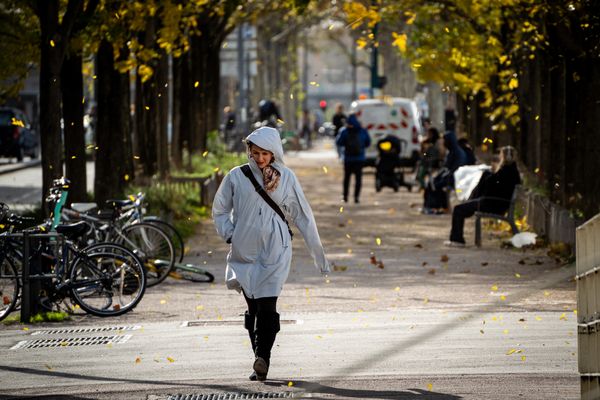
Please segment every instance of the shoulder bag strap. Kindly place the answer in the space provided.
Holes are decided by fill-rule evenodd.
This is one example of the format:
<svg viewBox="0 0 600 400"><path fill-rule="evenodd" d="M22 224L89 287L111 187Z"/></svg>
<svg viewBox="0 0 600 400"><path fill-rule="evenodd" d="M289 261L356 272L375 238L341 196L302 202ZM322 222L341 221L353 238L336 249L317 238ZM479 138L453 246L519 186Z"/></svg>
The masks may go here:
<svg viewBox="0 0 600 400"><path fill-rule="evenodd" d="M264 189L258 182L255 178L251 170L250 166L247 164L240 167L245 176L250 180L254 187L256 191L266 202L279 216L286 224L291 238L293 238L293 234L289 226L289 224L282 211L272 198L268 195Z"/></svg>

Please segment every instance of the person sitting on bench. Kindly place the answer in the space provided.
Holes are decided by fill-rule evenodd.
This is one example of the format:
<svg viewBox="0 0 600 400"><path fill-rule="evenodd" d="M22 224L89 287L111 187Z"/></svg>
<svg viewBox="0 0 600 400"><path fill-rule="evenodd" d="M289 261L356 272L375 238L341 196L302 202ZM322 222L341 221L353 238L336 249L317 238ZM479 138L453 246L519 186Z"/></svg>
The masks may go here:
<svg viewBox="0 0 600 400"><path fill-rule="evenodd" d="M468 201L454 207L452 215L452 226L449 240L444 243L446 246L455 247L465 247L465 241L463 233L465 219L474 215L476 211L483 211L498 214L503 214L508 210L515 186L521 183L520 175L517 167L516 156L516 150L510 146L505 146L500 149L499 154L499 160L496 172L492 173L488 171L484 172L479 182L473 191Z"/></svg>

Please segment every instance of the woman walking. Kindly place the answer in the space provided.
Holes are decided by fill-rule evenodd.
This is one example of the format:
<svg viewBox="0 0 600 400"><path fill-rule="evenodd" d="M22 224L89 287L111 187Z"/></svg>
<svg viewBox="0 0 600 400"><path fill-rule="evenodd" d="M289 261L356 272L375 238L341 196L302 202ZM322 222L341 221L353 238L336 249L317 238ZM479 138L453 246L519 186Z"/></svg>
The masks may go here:
<svg viewBox="0 0 600 400"><path fill-rule="evenodd" d="M292 258L292 235L286 219L286 215L292 220L302 234L316 266L322 274L328 274L330 270L318 232L311 208L294 173L283 164L283 148L278 131L269 127L262 127L251 133L246 139L249 163L232 169L224 178L215 197L212 212L218 234L231 246L227 259L226 282L228 288L236 290L244 295L248 308L245 314L245 327L248 331L255 357L251 379L265 381L269 369L271 352L276 336L280 329L279 315L276 308L277 299L281 292L289 272Z"/></svg>

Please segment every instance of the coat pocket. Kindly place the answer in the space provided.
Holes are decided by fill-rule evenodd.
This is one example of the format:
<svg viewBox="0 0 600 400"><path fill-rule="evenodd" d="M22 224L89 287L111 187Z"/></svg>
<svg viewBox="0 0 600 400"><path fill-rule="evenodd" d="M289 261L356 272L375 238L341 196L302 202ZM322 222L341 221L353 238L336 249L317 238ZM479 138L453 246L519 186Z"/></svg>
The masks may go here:
<svg viewBox="0 0 600 400"><path fill-rule="evenodd" d="M244 225L237 225L234 230L232 238L232 261L238 261L244 263L252 263L256 261L259 253L260 237L260 233L250 226Z"/></svg>

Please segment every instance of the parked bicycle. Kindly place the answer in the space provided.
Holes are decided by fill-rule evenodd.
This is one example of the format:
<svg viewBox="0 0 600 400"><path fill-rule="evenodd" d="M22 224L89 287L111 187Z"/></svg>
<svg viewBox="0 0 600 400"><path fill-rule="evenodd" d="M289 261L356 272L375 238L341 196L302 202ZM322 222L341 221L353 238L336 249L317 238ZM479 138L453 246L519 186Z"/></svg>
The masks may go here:
<svg viewBox="0 0 600 400"><path fill-rule="evenodd" d="M69 299L85 311L93 315L104 317L120 315L132 310L142 299L146 285L146 275L142 262L133 252L122 246L112 243L97 243L82 249L75 245L74 240L84 234L87 228L84 222L68 225L57 225L55 234L36 236L47 230L42 225L22 232L16 232L15 228L25 220L13 214L8 216L8 208L4 204L0 209L0 224L10 226L0 236L0 321L17 308L21 295L23 254L19 250L23 243L23 233L27 232L40 241L31 250L29 261L41 258L42 273L30 277L42 281L43 290L39 302L45 309L52 310L60 307L65 299Z"/></svg>
<svg viewBox="0 0 600 400"><path fill-rule="evenodd" d="M54 205L52 229L54 229L62 220L79 220L86 228L78 240L85 245L100 242L110 242L124 246L135 253L142 261L146 270L147 284L150 287L162 282L169 274L175 262L175 253L172 241L165 232L154 224L139 222L124 225L117 222L119 214L119 201L113 200L106 203L112 208L93 215L72 210L64 207L68 195L69 183L65 178L56 181L50 190L50 194L47 199L47 203Z"/></svg>

